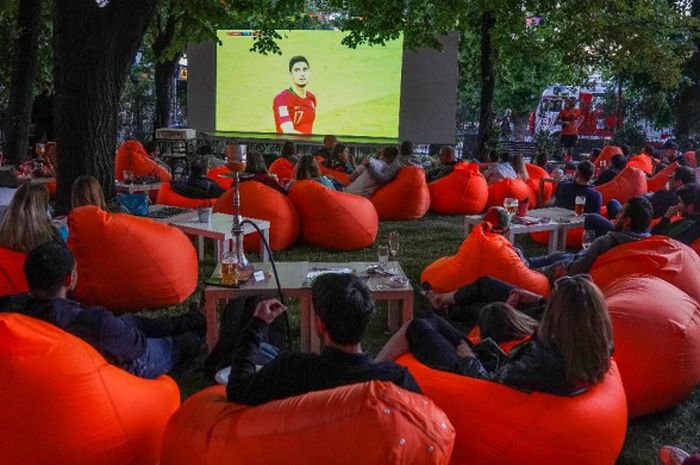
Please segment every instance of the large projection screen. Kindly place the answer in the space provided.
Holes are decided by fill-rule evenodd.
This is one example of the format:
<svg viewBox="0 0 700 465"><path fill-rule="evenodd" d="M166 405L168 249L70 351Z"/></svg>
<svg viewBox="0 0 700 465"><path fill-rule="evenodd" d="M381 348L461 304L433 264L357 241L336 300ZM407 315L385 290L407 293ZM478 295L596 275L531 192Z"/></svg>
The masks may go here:
<svg viewBox="0 0 700 465"><path fill-rule="evenodd" d="M416 143L454 143L457 79L457 33L442 38L442 50L426 48L415 51L403 50L401 39L383 46L353 48L338 47L342 33L335 31L282 31L282 56L264 57L249 51L252 38L246 31L219 31L219 37L225 39L223 47L210 42L188 46L188 125L199 132L236 133L256 134L262 139L286 133L285 128L318 135L329 133L358 137L410 140ZM291 56L303 56L307 62L299 62L290 73L289 64ZM311 117L303 111L294 112L295 108L310 109ZM296 104L286 111L282 106ZM296 93L307 93L304 98Z"/></svg>

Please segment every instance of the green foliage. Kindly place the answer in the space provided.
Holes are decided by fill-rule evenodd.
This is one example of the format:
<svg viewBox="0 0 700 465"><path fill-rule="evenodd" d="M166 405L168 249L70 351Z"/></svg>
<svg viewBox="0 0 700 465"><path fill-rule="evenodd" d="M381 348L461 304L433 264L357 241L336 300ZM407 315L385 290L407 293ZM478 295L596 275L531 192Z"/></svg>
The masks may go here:
<svg viewBox="0 0 700 465"><path fill-rule="evenodd" d="M632 153L638 153L644 146L647 140L646 135L642 132L638 126L631 122L625 122L619 130L612 136L612 143L619 146L627 145L632 149Z"/></svg>

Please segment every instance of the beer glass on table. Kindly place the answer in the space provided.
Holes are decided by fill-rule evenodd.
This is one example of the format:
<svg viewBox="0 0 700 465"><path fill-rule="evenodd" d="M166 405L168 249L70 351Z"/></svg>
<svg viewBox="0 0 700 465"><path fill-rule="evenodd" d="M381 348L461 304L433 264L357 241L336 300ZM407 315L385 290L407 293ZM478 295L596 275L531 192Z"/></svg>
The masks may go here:
<svg viewBox="0 0 700 465"><path fill-rule="evenodd" d="M576 196L575 201L575 216L579 216L583 214L586 202L586 197L584 196Z"/></svg>
<svg viewBox="0 0 700 465"><path fill-rule="evenodd" d="M504 201L503 205L507 212L511 217L515 215L517 213L519 204L518 200L514 198L506 198Z"/></svg>

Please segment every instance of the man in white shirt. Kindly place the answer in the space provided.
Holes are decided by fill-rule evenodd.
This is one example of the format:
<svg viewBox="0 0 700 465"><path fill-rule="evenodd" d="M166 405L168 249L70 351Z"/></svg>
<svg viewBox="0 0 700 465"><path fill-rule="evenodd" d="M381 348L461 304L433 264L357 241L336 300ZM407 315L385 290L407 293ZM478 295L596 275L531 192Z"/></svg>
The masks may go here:
<svg viewBox="0 0 700 465"><path fill-rule="evenodd" d="M398 157L398 151L396 147L392 146L388 146L381 150L380 158L374 158L365 160L350 176L350 184L344 188L344 192L360 195L368 198L382 185L392 180L403 166L403 164Z"/></svg>
<svg viewBox="0 0 700 465"><path fill-rule="evenodd" d="M489 185L493 184L504 179L509 179L516 178L517 175L511 163L512 158L510 152L502 152L499 158L499 162L493 164L483 173Z"/></svg>

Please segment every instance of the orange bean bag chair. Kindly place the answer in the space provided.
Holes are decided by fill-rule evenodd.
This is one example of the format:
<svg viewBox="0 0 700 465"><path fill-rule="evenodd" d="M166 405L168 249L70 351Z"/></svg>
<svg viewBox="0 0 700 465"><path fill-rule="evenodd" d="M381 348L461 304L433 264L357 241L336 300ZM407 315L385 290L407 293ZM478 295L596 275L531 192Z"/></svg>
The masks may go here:
<svg viewBox="0 0 700 465"><path fill-rule="evenodd" d="M0 377L3 381L0 391L0 438L1 462L8 465L154 465L158 464L162 435L168 420L180 404L180 394L176 383L168 377L148 380L134 376L110 364L88 344L49 323L14 313L0 313Z"/></svg>
<svg viewBox="0 0 700 465"><path fill-rule="evenodd" d="M164 182L159 189L157 199L157 204L167 205L188 208L210 207L215 204L217 200L216 198L208 199L194 199L183 196L173 190L169 182Z"/></svg>
<svg viewBox="0 0 700 465"><path fill-rule="evenodd" d="M647 179L645 174L642 170L632 167L626 167L611 181L594 188L602 194L602 204L604 205L609 201L615 199L622 203L626 202L629 198L639 196L647 192Z"/></svg>
<svg viewBox="0 0 700 465"><path fill-rule="evenodd" d="M539 198L540 188L540 180L544 178L550 178L549 174L546 170L539 166L531 164L525 164L529 177L527 184L535 194L536 198ZM544 183L543 202L548 202L554 193L554 184L550 183ZM529 207L533 208L538 204L533 204Z"/></svg>
<svg viewBox="0 0 700 465"><path fill-rule="evenodd" d="M603 290L613 324L615 347L614 355L619 367L627 398L629 413L632 418L665 410L679 403L690 395L700 378L700 305L691 297L673 285L659 278L647 275L630 275L616 280Z"/></svg>
<svg viewBox="0 0 700 465"><path fill-rule="evenodd" d="M694 251L700 255L700 239L697 239L696 241L691 244L690 245L690 246Z"/></svg>
<svg viewBox="0 0 700 465"><path fill-rule="evenodd" d="M504 200L507 198L515 198L521 200L528 198L529 200L529 205L537 205L537 199L534 191L523 181L519 179L504 179L493 184L488 187L488 207L495 206L503 206Z"/></svg>
<svg viewBox="0 0 700 465"><path fill-rule="evenodd" d="M687 151L682 155L688 160L689 164L692 168L697 168L698 165L696 151Z"/></svg>
<svg viewBox="0 0 700 465"><path fill-rule="evenodd" d="M101 305L116 313L132 312L147 308L161 308L179 304L189 297L196 287L198 278L198 264L196 252L187 236L178 229L149 219L126 214L108 213L94 206L86 206L72 210L68 217L69 235L68 245L75 256L79 279L72 297L86 305Z"/></svg>
<svg viewBox="0 0 700 465"><path fill-rule="evenodd" d="M430 195L430 209L438 214L457 215L476 214L480 213L485 209L488 199L488 186L476 163L467 163L461 162L456 164L451 173L444 177L428 184Z"/></svg>
<svg viewBox="0 0 700 465"><path fill-rule="evenodd" d="M618 278L635 273L642 273L658 277L674 285L700 302L700 257L688 246L665 236L652 236L646 239L619 245L597 258L590 271L594 281L602 290Z"/></svg>
<svg viewBox="0 0 700 465"><path fill-rule="evenodd" d="M173 178L168 170L149 157L144 147L139 141L133 140L127 140L120 145L117 151L115 162L115 179L123 181L123 170L132 170L135 177L146 176L154 176L158 178L163 182L169 181Z"/></svg>
<svg viewBox="0 0 700 465"><path fill-rule="evenodd" d="M280 465L331 464L336 465L447 464L453 447L455 432L445 414L424 396L403 390L388 382L374 381L314 392L253 407L226 402L225 387L219 386L206 389L189 398L170 420L165 432L160 465Z"/></svg>
<svg viewBox="0 0 700 465"><path fill-rule="evenodd" d="M406 366L419 383L423 392L445 411L455 428L457 435L451 461L452 465L551 465L555 464L578 465L614 465L622 448L627 427L627 413L624 390L614 360L605 380L579 396L558 396L539 392L527 393L490 381L471 378L433 369L421 364L410 354L398 358L397 363Z"/></svg>
<svg viewBox="0 0 700 465"><path fill-rule="evenodd" d="M614 155L618 154L623 155L623 151L620 147L613 145L605 145L601 150L600 154L596 159L594 163L596 168L600 167L600 161L606 161L609 168L611 165L611 160Z"/></svg>
<svg viewBox="0 0 700 465"><path fill-rule="evenodd" d="M654 166L651 156L641 153L630 158L626 166L631 167L637 168L644 172L645 174L650 175L652 174Z"/></svg>
<svg viewBox="0 0 700 465"><path fill-rule="evenodd" d="M648 192L655 192L659 190L664 189L668 180L670 176L680 165L676 162L674 162L661 171L647 181Z"/></svg>
<svg viewBox="0 0 700 465"><path fill-rule="evenodd" d="M334 191L313 180L301 180L294 183L289 191L288 196L296 208L301 219L301 238L310 245L336 250L355 250L370 246L376 238L378 230L378 214L370 200L358 195Z"/></svg>
<svg viewBox="0 0 700 465"><path fill-rule="evenodd" d="M268 170L269 173L277 175L280 183L284 185L289 181L295 179L294 170L295 164L283 157L279 157L271 164Z"/></svg>
<svg viewBox="0 0 700 465"><path fill-rule="evenodd" d="M319 164L322 175L335 178L338 181L346 187L350 182L350 174L345 172L333 169L328 168L324 166L321 159Z"/></svg>
<svg viewBox="0 0 700 465"><path fill-rule="evenodd" d="M220 166L218 167L212 168L207 172L207 176L215 182L221 187L226 190L230 189L233 184L233 178L229 177L225 177L219 176L225 174L232 174L231 170L224 166Z"/></svg>
<svg viewBox="0 0 700 465"><path fill-rule="evenodd" d="M16 294L28 291L28 285L26 281L24 270L24 264L26 260L26 254L2 247L0 247L0 296Z"/></svg>
<svg viewBox="0 0 700 465"><path fill-rule="evenodd" d="M401 169L393 180L379 188L370 199L374 205L381 220L393 220L400 221L418 219L426 214L430 206L430 194L423 169L413 166L408 166Z"/></svg>
<svg viewBox="0 0 700 465"><path fill-rule="evenodd" d="M452 291L472 282L483 276L490 276L542 295L548 295L550 288L548 280L544 274L531 270L523 263L511 244L503 235L491 232L486 223L473 228L454 256L441 258L426 267L421 274L421 282L428 282L435 291L439 293Z"/></svg>
<svg viewBox="0 0 700 465"><path fill-rule="evenodd" d="M259 182L253 180L240 183L241 213L244 217L260 219L270 221L270 246L272 250L277 251L287 249L295 243L299 235L300 227L299 215L291 201L283 194L278 191ZM233 200L234 190L229 190L219 198L214 207L214 212L233 214ZM244 246L246 251L256 252L260 251L260 238L258 233L245 235Z"/></svg>

